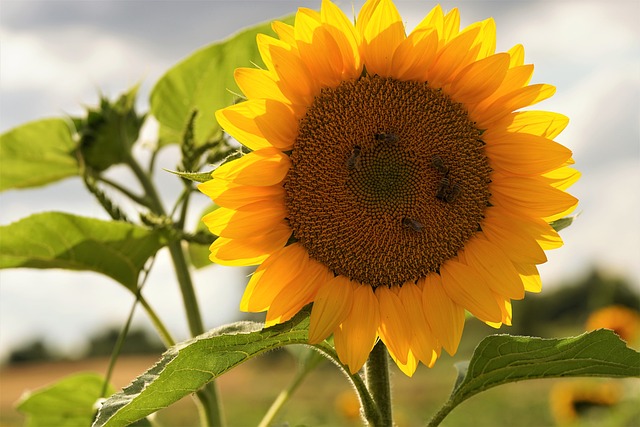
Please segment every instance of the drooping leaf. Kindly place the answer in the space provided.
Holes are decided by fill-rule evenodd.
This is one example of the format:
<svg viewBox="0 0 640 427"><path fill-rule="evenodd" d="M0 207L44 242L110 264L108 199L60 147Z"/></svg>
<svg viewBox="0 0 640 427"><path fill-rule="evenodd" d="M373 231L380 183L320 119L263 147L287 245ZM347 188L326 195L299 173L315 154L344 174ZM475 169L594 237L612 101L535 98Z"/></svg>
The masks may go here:
<svg viewBox="0 0 640 427"><path fill-rule="evenodd" d="M78 162L75 156L76 143L72 135L72 124L64 119L44 119L27 123L8 131L0 136L0 157L2 164L0 168L0 191L40 186L79 174Z"/></svg>
<svg viewBox="0 0 640 427"><path fill-rule="evenodd" d="M98 108L88 110L87 117L79 122L78 129L80 136L80 151L86 165L99 172L103 171L114 165L125 162L130 155L133 144L138 138L139 132L145 117L137 114L135 108L136 97L139 86L138 84L120 96L117 100L112 102L106 98L102 97Z"/></svg>
<svg viewBox="0 0 640 427"><path fill-rule="evenodd" d="M6 226L0 226L0 268L56 268L93 271L107 275L132 290L136 288L138 276L148 258L164 245L164 240L160 233L151 231L132 224L94 219L56 212L47 212L33 215Z"/></svg>
<svg viewBox="0 0 640 427"><path fill-rule="evenodd" d="M101 396L102 388L104 380L100 375L91 373L82 373L67 377L53 384L36 391L28 393L18 404L17 409L28 416L26 426L33 427L68 427L87 426L92 423L97 409L96 403ZM108 394L112 394L114 389L108 388Z"/></svg>
<svg viewBox="0 0 640 427"><path fill-rule="evenodd" d="M240 322L217 329L169 349L157 364L135 380L127 387L109 398L100 409L93 427L102 427L125 426L165 407L196 391L212 380L240 364L267 351L290 344L305 344L308 338L309 310L303 310L288 322L261 330L262 325L254 322Z"/></svg>
<svg viewBox="0 0 640 427"><path fill-rule="evenodd" d="M458 379L449 400L434 418L429 425L436 425L455 407L473 395L499 385L529 379L568 377L640 377L640 353L628 347L613 331L601 329L575 337L556 339L549 339L504 335L496 335L485 338L477 347L468 365L462 364L461 374Z"/></svg>
<svg viewBox="0 0 640 427"><path fill-rule="evenodd" d="M199 50L169 70L157 83L152 91L150 101L152 114L160 124L159 134L160 144L177 143L181 141L187 123L193 111L198 111L194 129L196 146L219 137L221 130L215 118L215 111L236 102L240 93L233 76L234 70L239 67L251 67L255 64L262 64L255 40L257 33L274 35L269 22L245 30L222 42L210 45ZM281 19L289 24L293 21L293 17Z"/></svg>

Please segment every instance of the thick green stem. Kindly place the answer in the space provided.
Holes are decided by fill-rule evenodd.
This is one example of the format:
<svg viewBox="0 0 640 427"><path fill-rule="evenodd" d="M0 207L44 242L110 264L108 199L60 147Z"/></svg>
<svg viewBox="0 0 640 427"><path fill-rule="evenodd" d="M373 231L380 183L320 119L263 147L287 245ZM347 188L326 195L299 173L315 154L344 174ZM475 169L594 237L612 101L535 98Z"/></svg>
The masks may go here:
<svg viewBox="0 0 640 427"><path fill-rule="evenodd" d="M374 427L391 427L393 423L390 386L389 373L389 365L387 349L382 341L379 341L374 347L365 366L365 374L367 387L378 407L381 417L381 424Z"/></svg>
<svg viewBox="0 0 640 427"><path fill-rule="evenodd" d="M183 299L183 303L185 310L191 335L196 336L205 332L200 311L183 248L180 241L171 241L168 245ZM201 417L201 423L203 427L217 427L223 425L222 412L220 407L216 385L213 381L196 394L202 406L200 411ZM155 214L163 216L166 214L159 196L149 177L143 170L134 158L130 157L127 162L140 182L149 200L149 206Z"/></svg>

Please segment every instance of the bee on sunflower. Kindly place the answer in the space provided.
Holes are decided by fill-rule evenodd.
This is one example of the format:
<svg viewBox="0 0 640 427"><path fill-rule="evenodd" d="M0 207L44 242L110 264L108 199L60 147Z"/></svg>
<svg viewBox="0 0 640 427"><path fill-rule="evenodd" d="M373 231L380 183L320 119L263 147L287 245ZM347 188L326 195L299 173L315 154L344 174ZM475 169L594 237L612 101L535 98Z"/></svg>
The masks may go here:
<svg viewBox="0 0 640 427"><path fill-rule="evenodd" d="M545 250L561 247L563 241L548 223L569 214L578 201L565 190L579 178L569 149L553 141L569 122L562 114L524 109L554 95L554 86L530 83L534 65L525 64L522 45L496 54L495 22L490 18L461 29L458 9L446 13L437 5L407 36L401 16L390 0L368 0L361 9L354 23L330 0L323 0L320 11L300 8L292 26L277 21L272 26L278 37L257 36L258 48L266 68L239 68L234 76L247 101L217 111L216 118L228 134L253 151L220 167L199 188L220 207L202 219L217 239L212 245L210 259L218 264L242 266L257 265L241 301L241 309L252 312L266 311L266 326L284 322L312 302L308 342L316 344L333 334L337 355L353 374L360 369L380 338L399 368L411 377L419 362L432 367L443 348L452 355L457 351L467 311L494 328L512 322L511 301L542 289L536 265L546 262Z"/></svg>

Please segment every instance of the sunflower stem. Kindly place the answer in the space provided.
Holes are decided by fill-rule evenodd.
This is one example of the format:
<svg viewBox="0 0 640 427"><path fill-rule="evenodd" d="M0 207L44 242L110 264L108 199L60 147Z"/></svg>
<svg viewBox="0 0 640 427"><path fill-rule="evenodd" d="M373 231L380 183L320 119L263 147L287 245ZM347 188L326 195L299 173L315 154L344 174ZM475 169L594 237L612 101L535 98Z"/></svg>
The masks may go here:
<svg viewBox="0 0 640 427"><path fill-rule="evenodd" d="M365 366L365 374L367 387L377 405L381 416L380 419L381 425L376 427L392 427L393 423L390 386L389 373L389 365L387 349L381 339L374 347Z"/></svg>
<svg viewBox="0 0 640 427"><path fill-rule="evenodd" d="M185 310L191 335L196 336L204 333L204 328L197 299L183 248L180 240L170 240L167 245L171 256L183 299L183 303ZM202 426L217 427L224 425L216 384L213 380L196 394L200 404L200 421ZM165 217L166 213L156 189L149 176L131 155L126 162L141 184L149 201L149 206L153 213Z"/></svg>

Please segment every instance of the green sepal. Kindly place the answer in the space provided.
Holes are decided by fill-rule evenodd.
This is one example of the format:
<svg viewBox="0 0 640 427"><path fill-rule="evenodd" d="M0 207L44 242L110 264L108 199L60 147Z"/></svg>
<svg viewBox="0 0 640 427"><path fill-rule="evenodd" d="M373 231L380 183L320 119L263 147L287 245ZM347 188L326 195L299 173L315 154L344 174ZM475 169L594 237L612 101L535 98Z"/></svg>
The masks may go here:
<svg viewBox="0 0 640 427"><path fill-rule="evenodd" d="M102 96L98 109L89 109L85 118L79 124L77 129L80 136L79 152L85 165L97 172L101 172L116 164L125 163L130 156L132 147L138 138L140 129L146 116L136 114L135 103L139 85L136 85L113 102Z"/></svg>
<svg viewBox="0 0 640 427"><path fill-rule="evenodd" d="M205 172L190 172L176 171L168 169L163 169L167 172L171 173L187 180L199 183L203 183L211 180L212 176L211 175L213 171Z"/></svg>
<svg viewBox="0 0 640 427"><path fill-rule="evenodd" d="M574 221L577 217L579 215L573 215L575 216L566 217L553 221L549 224L556 232L558 232L570 226Z"/></svg>

